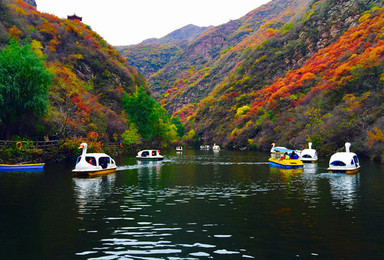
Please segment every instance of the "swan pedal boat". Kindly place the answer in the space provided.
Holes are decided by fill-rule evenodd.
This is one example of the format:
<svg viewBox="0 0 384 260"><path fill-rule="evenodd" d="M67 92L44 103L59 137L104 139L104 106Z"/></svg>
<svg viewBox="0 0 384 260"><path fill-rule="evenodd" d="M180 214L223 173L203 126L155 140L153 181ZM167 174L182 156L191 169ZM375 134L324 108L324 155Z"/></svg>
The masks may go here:
<svg viewBox="0 0 384 260"><path fill-rule="evenodd" d="M25 171L38 170L42 170L45 164L46 163L36 163L30 164L24 163L26 164L21 163L19 164L0 164L0 171Z"/></svg>
<svg viewBox="0 0 384 260"><path fill-rule="evenodd" d="M300 151L296 150L288 149L284 147L275 147L275 145L273 142L273 146L271 150L271 156L269 159L269 165L272 167L278 167L286 169L303 168L303 163L299 158ZM293 153L293 152L297 154L297 159L282 159L282 158L286 153L289 154Z"/></svg>
<svg viewBox="0 0 384 260"><path fill-rule="evenodd" d="M76 175L84 175L91 176L102 175L110 173L116 172L117 167L115 161L108 155L104 153L87 153L87 143L82 143L78 149L82 149L82 155L77 158L76 167L71 171Z"/></svg>
<svg viewBox="0 0 384 260"><path fill-rule="evenodd" d="M301 151L300 156L300 160L304 162L305 163L316 163L318 159L317 151L314 149L312 149L312 144L310 141L308 144L308 149L305 149Z"/></svg>
<svg viewBox="0 0 384 260"><path fill-rule="evenodd" d="M271 157L270 159L269 157L269 165L272 167L281 167L286 169L303 168L303 162L299 159L284 159Z"/></svg>
<svg viewBox="0 0 384 260"><path fill-rule="evenodd" d="M329 164L328 172L333 173L338 173L355 174L359 172L360 166L359 160L357 155L355 153L351 152L350 151L351 144L348 141L345 145L346 152L338 152L332 155L330 159Z"/></svg>
<svg viewBox="0 0 384 260"><path fill-rule="evenodd" d="M143 151L139 151L136 157L137 160L142 161L159 161L164 159L164 156L160 155L160 150L141 150Z"/></svg>

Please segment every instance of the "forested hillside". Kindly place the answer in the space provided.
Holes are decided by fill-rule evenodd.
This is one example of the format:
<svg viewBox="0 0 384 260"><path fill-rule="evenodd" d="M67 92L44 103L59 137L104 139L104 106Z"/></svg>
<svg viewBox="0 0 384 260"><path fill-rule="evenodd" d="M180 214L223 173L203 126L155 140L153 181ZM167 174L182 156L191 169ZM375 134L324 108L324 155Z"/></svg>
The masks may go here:
<svg viewBox="0 0 384 260"><path fill-rule="evenodd" d="M303 148L311 140L320 152L326 154L343 147L345 141L353 142L353 149L380 160L382 156L383 128L383 55L382 51L383 35L382 18L384 14L381 1L341 1L331 0L313 1L275 0L249 13L241 19L210 29L189 45L160 71L149 79L149 85L158 95L162 105L186 124L188 133L184 140L194 143L218 143L228 148L243 149L249 148L267 150L272 142L296 148Z"/></svg>
<svg viewBox="0 0 384 260"><path fill-rule="evenodd" d="M51 75L50 81L38 81L42 89L48 88L45 95L43 90L38 94L30 91L30 86L33 79L39 77L28 70L28 61L20 69L15 61L11 67L4 63L1 67L0 102L1 113L0 122L0 139L18 136L41 140L46 135L62 139L75 136L82 137L90 136L94 140L103 140L107 141L121 139L128 144L141 142L144 133L146 141L169 141L175 138L173 126L169 122L170 118L162 107L156 106L154 101L148 96L149 90L146 85L146 81L133 67L129 66L117 50L110 45L87 25L78 20L62 19L55 16L37 11L33 1L28 3L21 0L6 0L0 2L0 43L1 57L7 57L8 53L16 54L23 51L33 60L40 59L42 64ZM143 106L149 110L145 116L138 119L152 126L153 132L149 135L137 125L144 125L134 120L135 116L126 111L132 111L130 105L136 102L138 110ZM22 105L32 104L29 112ZM27 84L18 84L17 82L23 80ZM145 101L152 105L144 104L137 104ZM39 100L39 107L33 105ZM140 100L131 100L135 97Z"/></svg>

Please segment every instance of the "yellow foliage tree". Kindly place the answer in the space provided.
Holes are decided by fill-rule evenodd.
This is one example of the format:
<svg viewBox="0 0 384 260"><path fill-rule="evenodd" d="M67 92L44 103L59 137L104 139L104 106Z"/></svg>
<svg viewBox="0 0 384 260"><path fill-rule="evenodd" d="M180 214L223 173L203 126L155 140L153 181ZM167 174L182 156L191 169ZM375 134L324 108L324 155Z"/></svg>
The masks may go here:
<svg viewBox="0 0 384 260"><path fill-rule="evenodd" d="M11 37L16 40L18 41L23 34L24 33L15 26L14 26L12 27L8 30L8 31Z"/></svg>
<svg viewBox="0 0 384 260"><path fill-rule="evenodd" d="M380 145L383 145L384 143L384 133L377 127L372 131L368 131L368 139L367 144L368 144L371 149L375 143L380 143Z"/></svg>
<svg viewBox="0 0 384 260"><path fill-rule="evenodd" d="M188 132L187 136L189 140L193 140L193 138L194 138L196 134L194 130L192 129Z"/></svg>
<svg viewBox="0 0 384 260"><path fill-rule="evenodd" d="M43 47L40 41L34 40L32 40L31 45L32 50L36 53L37 53L37 54L40 58L44 56L42 52L43 48Z"/></svg>
<svg viewBox="0 0 384 260"><path fill-rule="evenodd" d="M236 112L235 118L237 118L242 115L248 112L249 110L250 112L250 107L248 105L244 105L246 106L243 106L237 109Z"/></svg>

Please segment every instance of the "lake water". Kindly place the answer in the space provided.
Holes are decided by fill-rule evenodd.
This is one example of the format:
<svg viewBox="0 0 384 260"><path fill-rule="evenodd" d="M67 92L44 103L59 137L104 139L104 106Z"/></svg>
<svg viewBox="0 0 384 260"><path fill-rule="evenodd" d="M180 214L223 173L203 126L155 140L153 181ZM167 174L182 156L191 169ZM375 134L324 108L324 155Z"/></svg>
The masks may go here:
<svg viewBox="0 0 384 260"><path fill-rule="evenodd" d="M382 259L384 254L384 168L367 160L361 160L362 167L360 173L355 175L331 174L326 171L329 158L325 158L317 164L306 164L302 172L270 168L267 162L268 154L254 152L210 151L186 150L179 154L174 151L162 152L167 158L161 162L138 163L134 158L115 158L119 165L117 173L95 178L74 178L71 173L73 165L49 165L41 172L17 173L0 172L0 259L282 259L304 258L369 259Z"/></svg>

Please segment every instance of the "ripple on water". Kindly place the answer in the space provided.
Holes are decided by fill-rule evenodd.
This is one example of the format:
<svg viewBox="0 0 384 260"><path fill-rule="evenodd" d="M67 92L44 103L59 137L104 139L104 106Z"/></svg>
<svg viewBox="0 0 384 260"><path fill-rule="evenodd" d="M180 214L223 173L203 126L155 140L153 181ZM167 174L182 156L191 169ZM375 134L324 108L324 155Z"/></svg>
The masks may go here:
<svg viewBox="0 0 384 260"><path fill-rule="evenodd" d="M193 252L195 253L191 253L188 255L199 257L210 257L211 255L205 252Z"/></svg>
<svg viewBox="0 0 384 260"><path fill-rule="evenodd" d="M156 190L147 190L134 186L118 187L116 192L122 194L122 200L117 208L121 215L102 216L112 237L101 239L102 246L97 246L105 248L97 251L95 247L77 254L86 255L88 259L121 259L125 258L142 259L150 259L158 257L169 259L182 259L211 258L216 255L235 255L241 253L235 248L223 246L231 242L234 238L232 234L226 233L221 234L219 229L220 225L211 220L202 222L199 218L191 218L187 220L180 220L176 216L180 214L189 214L182 211L192 207L199 207L203 205L215 205L225 211L232 211L234 201L254 196L270 190L263 185L252 183L241 187L230 184L225 187L221 186L215 187L178 186ZM88 203L82 205L85 211L92 207L97 208L96 204ZM98 200L97 204L102 204L104 198L94 198ZM100 230L99 236L105 233ZM193 243L179 243L183 241ZM212 241L216 243L203 243Z"/></svg>
<svg viewBox="0 0 384 260"><path fill-rule="evenodd" d="M240 254L240 252L234 251L230 251L225 249L222 249L214 251L215 254L226 255Z"/></svg>

